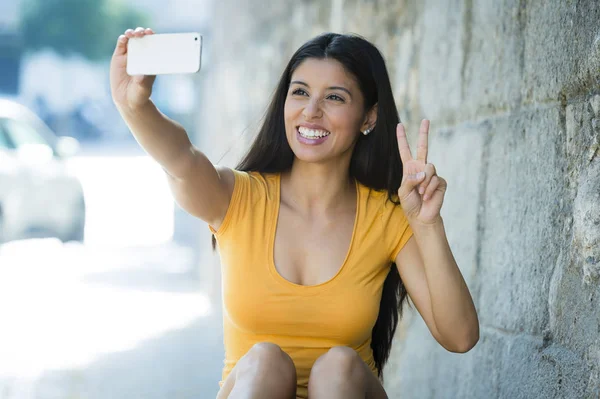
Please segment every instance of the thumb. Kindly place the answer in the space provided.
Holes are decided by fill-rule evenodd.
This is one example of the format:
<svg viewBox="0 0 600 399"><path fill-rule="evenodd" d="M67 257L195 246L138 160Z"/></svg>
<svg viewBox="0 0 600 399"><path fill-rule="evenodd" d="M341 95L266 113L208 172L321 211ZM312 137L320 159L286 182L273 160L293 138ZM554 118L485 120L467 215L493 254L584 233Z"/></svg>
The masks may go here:
<svg viewBox="0 0 600 399"><path fill-rule="evenodd" d="M401 198L405 197L413 191L413 189L425 179L425 171L420 172L415 174L408 174L403 176L402 182L400 187L398 193Z"/></svg>

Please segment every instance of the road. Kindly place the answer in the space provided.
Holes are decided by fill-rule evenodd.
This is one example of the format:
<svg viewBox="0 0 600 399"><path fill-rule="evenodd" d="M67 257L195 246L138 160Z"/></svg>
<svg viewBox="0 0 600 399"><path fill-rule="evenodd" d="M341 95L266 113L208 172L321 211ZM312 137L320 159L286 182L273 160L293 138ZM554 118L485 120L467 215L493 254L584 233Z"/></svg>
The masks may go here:
<svg viewBox="0 0 600 399"><path fill-rule="evenodd" d="M223 360L222 327L220 305L211 302L199 288L193 248L175 243L172 238L173 205L160 170L147 157L132 156L107 157L100 155L74 157L72 166L81 177L89 207L86 243L62 243L55 239L24 240L0 245L0 399L215 398Z"/></svg>

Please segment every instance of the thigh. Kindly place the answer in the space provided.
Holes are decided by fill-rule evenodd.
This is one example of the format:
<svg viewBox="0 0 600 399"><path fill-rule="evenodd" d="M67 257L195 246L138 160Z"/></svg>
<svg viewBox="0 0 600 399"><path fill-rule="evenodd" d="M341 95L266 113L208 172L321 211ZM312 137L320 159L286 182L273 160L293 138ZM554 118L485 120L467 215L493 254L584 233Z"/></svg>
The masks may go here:
<svg viewBox="0 0 600 399"><path fill-rule="evenodd" d="M363 363L364 367L367 369L368 373L369 387L367 391L366 399L388 399L388 397L381 381L368 367L367 365Z"/></svg>
<svg viewBox="0 0 600 399"><path fill-rule="evenodd" d="M360 362L361 368L362 368L367 382L366 399L388 399L388 397L381 381L373 372L361 358L357 356Z"/></svg>

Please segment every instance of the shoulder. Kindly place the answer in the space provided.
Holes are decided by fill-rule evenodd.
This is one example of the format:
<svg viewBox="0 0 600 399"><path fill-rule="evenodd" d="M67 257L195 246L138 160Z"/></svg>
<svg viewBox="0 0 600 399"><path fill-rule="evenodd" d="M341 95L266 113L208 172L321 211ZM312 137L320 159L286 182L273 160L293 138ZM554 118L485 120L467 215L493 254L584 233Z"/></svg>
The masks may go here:
<svg viewBox="0 0 600 399"><path fill-rule="evenodd" d="M223 166L217 165L215 168L218 174L220 180L227 188L230 197L239 192L251 189L257 185L265 184L266 180L264 176L259 172L250 172L242 171Z"/></svg>
<svg viewBox="0 0 600 399"><path fill-rule="evenodd" d="M232 197L252 197L256 200L259 197L270 197L276 193L278 174L270 173L266 173L255 171L242 171L235 169L224 168L224 178L226 178L231 186Z"/></svg>
<svg viewBox="0 0 600 399"><path fill-rule="evenodd" d="M266 209L272 207L274 202L270 200L278 193L275 189L277 180L275 175L252 171L250 172L222 167L217 167L218 172L231 188L231 197L225 217L220 227L216 230L211 230L218 238L222 238L226 232L232 230L229 226L236 226L233 230L242 231L244 223L251 224L261 215L264 217Z"/></svg>

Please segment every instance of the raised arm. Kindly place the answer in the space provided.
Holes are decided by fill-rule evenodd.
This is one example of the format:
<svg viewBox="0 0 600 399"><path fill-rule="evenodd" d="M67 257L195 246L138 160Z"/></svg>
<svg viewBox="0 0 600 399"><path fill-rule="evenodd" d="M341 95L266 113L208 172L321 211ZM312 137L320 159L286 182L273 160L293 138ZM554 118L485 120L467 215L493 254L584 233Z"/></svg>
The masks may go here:
<svg viewBox="0 0 600 399"><path fill-rule="evenodd" d="M200 150L193 146L185 130L182 126L159 111L150 98L155 76L129 76L126 71L127 59L127 44L129 39L153 34L151 29L138 28L134 31L130 29L118 38L116 47L111 61L110 72L111 93L115 105L137 141L146 152L162 166L168 176L171 189L176 200L187 212L205 221L215 228L219 227L225 215L233 191L234 175L229 168L216 168Z"/></svg>

